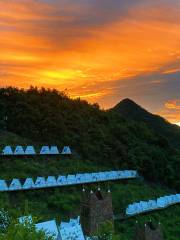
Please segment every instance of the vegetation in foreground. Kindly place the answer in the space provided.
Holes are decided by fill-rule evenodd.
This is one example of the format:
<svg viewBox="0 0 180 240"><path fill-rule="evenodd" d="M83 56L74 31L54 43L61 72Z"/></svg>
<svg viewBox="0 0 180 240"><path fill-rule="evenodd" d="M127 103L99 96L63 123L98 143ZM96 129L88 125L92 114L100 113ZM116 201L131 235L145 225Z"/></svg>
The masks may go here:
<svg viewBox="0 0 180 240"><path fill-rule="evenodd" d="M175 189L178 190L180 185L179 172L179 160L180 154L178 150L168 138L149 127L146 123L135 121L125 117L113 110L107 111L100 110L97 104L91 105L86 102L79 99L73 100L62 93L43 89L39 90L32 88L26 91L13 88L0 89L0 127L4 130L0 132L0 144L1 150L6 144L11 146L32 144L37 148L43 145L57 145L61 147L65 145L70 145L74 151L72 158L64 158L60 157L52 158L0 158L0 171L1 179L11 179L15 177L21 178L64 174L80 172L86 172L116 169L137 169L143 178L152 184L150 185L142 181L137 181L109 183L102 184L101 188L108 189L110 186L113 196L114 213L118 215L128 204L135 201L146 200L158 197L167 194L175 193ZM79 214L79 204L81 193L81 187L70 187L68 188L60 188L12 193L0 193L0 207L5 208L14 219L27 213L38 217L39 221L55 218L60 221ZM173 206L168 209L141 216L123 221L115 221L115 233L119 234L117 239L128 240L132 239L136 219L141 222L151 219L162 223L163 228L166 240L178 240L179 233L180 211L180 206ZM88 191L92 188L97 188L97 185L88 185ZM8 231L15 232L14 227Z"/></svg>

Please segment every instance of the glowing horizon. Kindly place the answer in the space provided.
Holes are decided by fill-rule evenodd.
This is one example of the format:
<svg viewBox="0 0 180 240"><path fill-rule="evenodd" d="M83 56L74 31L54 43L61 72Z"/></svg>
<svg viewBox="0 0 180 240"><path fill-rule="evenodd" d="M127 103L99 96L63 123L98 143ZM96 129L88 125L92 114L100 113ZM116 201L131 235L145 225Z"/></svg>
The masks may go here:
<svg viewBox="0 0 180 240"><path fill-rule="evenodd" d="M31 85L55 88L61 91L66 90L71 97L80 97L91 102L98 102L102 108L110 108L124 98L129 97L150 111L161 115L173 123L180 123L180 117L179 97L180 87L180 3L176 0L153 1L147 0L123 1L93 0L79 0L75 2L71 0L36 0L0 1L0 43L1 47L0 56L0 86L14 86L27 88Z"/></svg>

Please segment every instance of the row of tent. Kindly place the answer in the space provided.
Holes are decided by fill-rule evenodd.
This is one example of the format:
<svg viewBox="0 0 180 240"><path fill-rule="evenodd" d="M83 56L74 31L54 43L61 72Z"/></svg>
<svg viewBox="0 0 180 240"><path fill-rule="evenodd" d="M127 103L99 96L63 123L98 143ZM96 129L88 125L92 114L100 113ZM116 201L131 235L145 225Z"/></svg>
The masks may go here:
<svg viewBox="0 0 180 240"><path fill-rule="evenodd" d="M80 222L80 218L78 215L78 217L74 219L70 219L69 222L61 222L59 226L59 224L57 224L56 220L50 220L48 221L35 224L35 227L36 231L41 231L45 232L47 236L52 237L53 235L53 239L56 240L66 240L73 239L80 240L84 240L86 239L83 232ZM22 224L26 224L26 222L33 222L32 217L30 216L19 217L19 223Z"/></svg>
<svg viewBox="0 0 180 240"><path fill-rule="evenodd" d="M128 216L135 215L146 212L160 209L165 208L171 205L180 203L180 194L173 194L175 195L170 195L157 198L156 200L142 201L128 205L128 206L126 209L126 215Z"/></svg>
<svg viewBox="0 0 180 240"><path fill-rule="evenodd" d="M12 180L0 180L0 191L11 191L24 190L35 189L53 187L57 187L61 186L72 185L90 183L96 182L107 181L122 179L134 178L138 177L138 175L137 171L133 170L125 170L123 171L109 171L93 173L86 173L70 174L66 176L64 176L60 175L56 177L54 176L48 176L47 178L43 177L37 177L34 182L33 178L19 179L15 178Z"/></svg>
<svg viewBox="0 0 180 240"><path fill-rule="evenodd" d="M62 150L58 149L58 147L56 146L42 146L39 151L36 151L34 147L35 146L27 146L25 147L21 146L17 146L14 148L10 146L5 146L2 151L1 155L9 156L12 155L34 155L38 154L43 155L57 155L59 154L68 155L72 154L71 150L69 146L64 146Z"/></svg>

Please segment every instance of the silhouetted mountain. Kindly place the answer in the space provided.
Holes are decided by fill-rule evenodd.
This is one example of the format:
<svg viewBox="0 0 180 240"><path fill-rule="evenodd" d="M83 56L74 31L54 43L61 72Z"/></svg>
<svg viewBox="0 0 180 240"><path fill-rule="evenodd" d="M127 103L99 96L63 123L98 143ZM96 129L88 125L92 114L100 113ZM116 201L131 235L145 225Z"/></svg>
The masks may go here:
<svg viewBox="0 0 180 240"><path fill-rule="evenodd" d="M154 130L157 134L162 135L162 136L167 138L170 143L175 147L180 148L180 127L174 124L169 123L169 122L160 116L151 113L146 110L140 106L130 99L127 99L129 98L123 100L112 109L119 113L127 119L130 120L134 120L139 122L143 122L149 127Z"/></svg>

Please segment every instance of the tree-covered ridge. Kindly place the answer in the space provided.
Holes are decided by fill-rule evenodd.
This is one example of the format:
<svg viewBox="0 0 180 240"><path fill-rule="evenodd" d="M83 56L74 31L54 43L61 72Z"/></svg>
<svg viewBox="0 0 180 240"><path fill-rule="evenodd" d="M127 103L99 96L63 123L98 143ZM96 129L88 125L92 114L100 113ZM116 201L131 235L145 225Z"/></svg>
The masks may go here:
<svg viewBox="0 0 180 240"><path fill-rule="evenodd" d="M56 144L60 146L69 145L74 149L74 153L75 159L80 159L78 165L80 166L84 165L83 171L87 162L90 166L97 165L113 169L122 168L137 169L144 177L153 181L164 183L174 188L178 188L179 182L178 172L179 156L178 151L174 149L166 138L156 133L145 124L127 119L114 111L106 111L99 109L97 104L92 105L79 99L72 100L63 93L55 90L51 90L32 88L25 90L13 88L0 88L0 109L1 129L11 132L25 139L30 143L43 144L47 144L51 145ZM16 163L16 159L11 162L1 159L3 167L1 171L3 175L7 174L7 178L11 177L6 169L10 165ZM46 176L50 171L53 175L53 169L56 169L56 162L52 165L50 160L45 163ZM17 173L24 176L25 169L32 167L26 160L24 167L21 161L22 168L12 172L16 175ZM1 146L5 146L4 137L1 140ZM38 169L38 164L36 161L34 169ZM16 144L21 144L18 138ZM11 140L9 140L8 144L11 144Z"/></svg>
<svg viewBox="0 0 180 240"><path fill-rule="evenodd" d="M158 134L163 136L167 138L170 143L176 148L180 148L180 127L174 124L172 124L160 116L156 115L153 114L144 109L140 106L131 100L129 99L124 99L119 103L111 110L113 110L119 113L123 116L128 119L131 119L140 122L146 123L148 127L149 127L153 130Z"/></svg>

